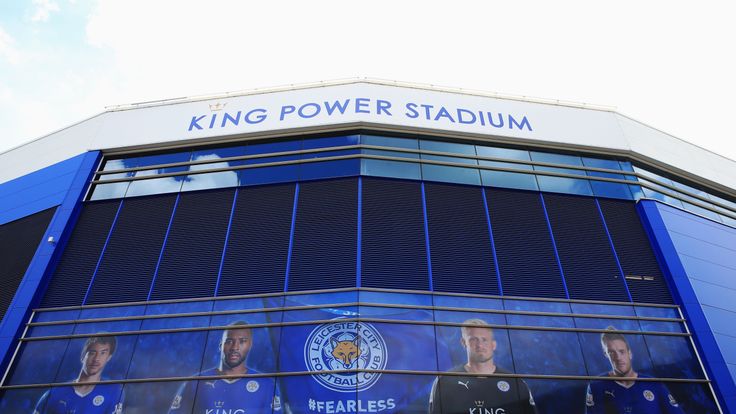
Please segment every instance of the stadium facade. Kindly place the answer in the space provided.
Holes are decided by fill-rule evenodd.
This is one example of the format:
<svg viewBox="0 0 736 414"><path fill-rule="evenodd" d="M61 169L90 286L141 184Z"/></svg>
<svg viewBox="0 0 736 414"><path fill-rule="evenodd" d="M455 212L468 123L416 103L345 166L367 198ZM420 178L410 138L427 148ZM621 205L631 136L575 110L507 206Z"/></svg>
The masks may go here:
<svg viewBox="0 0 736 414"><path fill-rule="evenodd" d="M736 224L736 163L608 109L372 80L353 80L234 94L121 106L0 154L0 359L0 413L189 413L244 414L267 412L320 413L483 413L736 412Z"/></svg>

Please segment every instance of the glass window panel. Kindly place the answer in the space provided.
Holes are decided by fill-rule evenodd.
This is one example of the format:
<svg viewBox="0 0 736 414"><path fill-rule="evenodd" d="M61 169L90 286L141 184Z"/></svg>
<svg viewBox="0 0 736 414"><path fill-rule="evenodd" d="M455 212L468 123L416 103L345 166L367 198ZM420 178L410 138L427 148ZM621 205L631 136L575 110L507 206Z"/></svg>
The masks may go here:
<svg viewBox="0 0 736 414"><path fill-rule="evenodd" d="M504 309L502 300L493 298L472 297L460 296L454 296L434 295L433 298L434 305L438 307L448 307L467 308L471 309L475 308L480 309Z"/></svg>
<svg viewBox="0 0 736 414"><path fill-rule="evenodd" d="M634 170L633 166L630 162L626 161L619 161L620 169L624 171L633 172L634 172ZM633 177L631 177L635 180L637 178Z"/></svg>
<svg viewBox="0 0 736 414"><path fill-rule="evenodd" d="M509 334L516 372L520 374L536 374L543 373L549 375L587 375L577 334L573 332L538 331L522 329L510 329Z"/></svg>
<svg viewBox="0 0 736 414"><path fill-rule="evenodd" d="M102 380L126 379L130 362L136 343L137 335L117 335L115 336L101 336L85 338L72 339L62 360L55 382L70 382L78 379L90 381L95 380L93 375L100 374Z"/></svg>
<svg viewBox="0 0 736 414"><path fill-rule="evenodd" d="M431 181L455 183L473 185L480 185L480 178L478 169L470 168L456 167L442 166L438 165L422 164L422 177L424 180Z"/></svg>
<svg viewBox="0 0 736 414"><path fill-rule="evenodd" d="M286 295L285 297L284 306L289 307L293 306L316 305L330 304L347 303L353 303L358 302L358 291L349 291L347 292L334 292L326 293L306 294Z"/></svg>
<svg viewBox="0 0 736 414"><path fill-rule="evenodd" d="M594 304L595 303L570 303L572 312L580 314L610 315L629 316L635 316L635 311L632 306L624 305Z"/></svg>
<svg viewBox="0 0 736 414"><path fill-rule="evenodd" d="M15 360L14 366L7 379L7 385L51 383L55 380L61 360L60 356L65 354L69 342L68 338L67 339L53 340L32 341L23 344L19 356Z"/></svg>
<svg viewBox="0 0 736 414"><path fill-rule="evenodd" d="M335 147L354 145L358 145L360 142L360 135L350 135L348 136L329 137L319 138L308 138L303 140L303 149L309 149ZM316 155L312 154L310 155L314 156Z"/></svg>
<svg viewBox="0 0 736 414"><path fill-rule="evenodd" d="M688 413L716 414L720 412L716 405L712 393L707 384L689 383L666 383L662 384L673 397L676 403L682 408L683 412Z"/></svg>
<svg viewBox="0 0 736 414"><path fill-rule="evenodd" d="M272 377L248 377L237 379L220 379L193 381L181 387L177 394L182 402L194 400L195 401L192 413L214 414L267 413L279 413L283 412L281 405L281 397L276 385L276 379ZM181 412L190 413L185 411L169 411L170 414ZM239 390L234 392L228 390Z"/></svg>
<svg viewBox="0 0 736 414"><path fill-rule="evenodd" d="M94 186L92 194L90 198L92 200L98 200L114 198L122 198L126 195L130 182L115 182L117 183L97 184ZM134 173L130 172L125 173L113 174L99 176L99 179L103 180L112 179L132 177Z"/></svg>
<svg viewBox="0 0 736 414"><path fill-rule="evenodd" d="M504 305L507 310L558 313L571 313L570 304L563 302L529 301L519 300L504 300ZM567 327L574 327L574 323L571 317L559 316L552 315L548 316L520 315L508 314L507 318L509 325L544 326Z"/></svg>
<svg viewBox="0 0 736 414"><path fill-rule="evenodd" d="M684 184L673 180L672 183L676 188L695 194L703 197L707 197L707 193L704 191Z"/></svg>
<svg viewBox="0 0 736 414"><path fill-rule="evenodd" d="M559 380L526 379L525 381L528 385L534 399L536 407L536 413L541 414L574 413L579 413L581 414L585 412L585 398L587 381Z"/></svg>
<svg viewBox="0 0 736 414"><path fill-rule="evenodd" d="M13 389L0 391L0 413L5 413L9 414L18 413L44 413L46 398L41 397L51 390L47 388L33 388L29 389Z"/></svg>
<svg viewBox="0 0 736 414"><path fill-rule="evenodd" d="M693 351L688 337L680 336L645 335L644 339L647 345L653 364L653 370L650 375L659 377L678 378L695 378L702 379L704 376L699 363Z"/></svg>
<svg viewBox="0 0 736 414"><path fill-rule="evenodd" d="M684 208L691 212L702 216L721 223L720 215L712 211L706 209L686 202L682 202Z"/></svg>
<svg viewBox="0 0 736 414"><path fill-rule="evenodd" d="M184 383L182 382L166 382L136 383L129 383L124 385L125 403L124 414L171 413L183 413L190 414L193 401L186 401L177 399L178 392Z"/></svg>
<svg viewBox="0 0 736 414"><path fill-rule="evenodd" d="M638 200L642 198L644 198L644 194L642 189L643 188L637 185L629 185L629 189L631 192L632 196L634 200Z"/></svg>
<svg viewBox="0 0 736 414"><path fill-rule="evenodd" d="M613 331L605 332L607 340L604 345L602 341L603 333L580 333L579 337L588 370L588 375L595 376L606 376L614 369L624 372L629 370L629 366L637 373L653 376L653 367L649 351L642 335L637 335L628 333L624 334ZM619 331L625 324L618 324L614 328ZM630 350L630 354L626 351Z"/></svg>
<svg viewBox="0 0 736 414"><path fill-rule="evenodd" d="M719 215L723 223L732 227L736 227L736 219L723 215Z"/></svg>
<svg viewBox="0 0 736 414"><path fill-rule="evenodd" d="M156 165L185 162L190 161L191 157L191 152L181 152L179 153L175 153L151 155L145 156L128 158L123 161L126 168L141 167ZM182 170L186 167L173 167L170 172L175 171L175 168L179 168L178 172Z"/></svg>
<svg viewBox="0 0 736 414"><path fill-rule="evenodd" d="M535 174L514 173L512 172L485 170L480 170L482 184L486 186L536 191L539 190ZM519 164L510 164L497 162L493 162L480 160L480 165L489 165L506 168L512 168L525 167L519 169L531 169L532 167Z"/></svg>
<svg viewBox="0 0 736 414"><path fill-rule="evenodd" d="M277 382L282 396L283 408L281 412L288 413L350 413L367 412L369 401L361 401L362 405L358 408L357 391L357 374L350 374L346 373L332 378L345 382L339 387L327 388L320 383L320 378L328 378L329 374L319 375L299 375L280 377ZM393 411L383 411L388 413Z"/></svg>
<svg viewBox="0 0 736 414"><path fill-rule="evenodd" d="M64 335L72 334L75 326L72 322L68 324L44 326L38 326L30 327L25 336L30 337ZM36 322L45 322L68 321L72 321L78 318L80 311L79 309L70 309L72 310L49 311L42 311L35 313L33 321Z"/></svg>
<svg viewBox="0 0 736 414"><path fill-rule="evenodd" d="M359 298L361 303L374 303L397 304L424 306L432 306L432 295L423 294L403 293L392 293L368 291L359 291Z"/></svg>
<svg viewBox="0 0 736 414"><path fill-rule="evenodd" d="M141 196L146 195L179 192L185 177L181 176L174 176L172 177L167 177L134 181L130 182L130 185L126 194L127 197ZM144 170L136 172L136 177L156 175L165 172L160 170Z"/></svg>
<svg viewBox="0 0 736 414"><path fill-rule="evenodd" d="M397 178L417 180L421 180L421 166L417 163L409 163L394 161L370 159L363 159L361 162L361 175ZM364 150L364 152L371 151L369 150ZM380 151L372 151L376 152Z"/></svg>
<svg viewBox="0 0 736 414"><path fill-rule="evenodd" d="M227 168L245 164L245 160L229 161L217 161L223 158L233 157L246 155L246 146L223 148L195 151L192 156L192 161L211 161L211 163L193 165L189 167L189 171L199 171L212 169ZM188 191L215 188L224 188L238 186L239 182L238 171L225 171L223 172L201 174L194 174L186 176L182 187L182 191Z"/></svg>
<svg viewBox="0 0 736 414"><path fill-rule="evenodd" d="M647 187L641 187L645 197L654 199L662 201L671 205L676 206L682 208L682 203L680 200L676 199L664 194L653 190ZM644 180L641 180L642 183L646 183L655 188L662 188L662 187L648 182Z"/></svg>
<svg viewBox="0 0 736 414"><path fill-rule="evenodd" d="M614 160L594 158L586 157L582 157L582 161L584 166L590 167L611 169L618 170L622 169L621 165L620 165L619 161Z"/></svg>
<svg viewBox="0 0 736 414"><path fill-rule="evenodd" d="M251 185L282 182L297 181L299 177L299 164L284 165L240 170L240 185ZM255 155L279 152L297 151L302 149L301 141L287 141L283 142L277 142L247 145L246 149L247 155ZM294 161L299 159L299 154L294 155L269 157L251 159L246 161L247 165L273 162Z"/></svg>
<svg viewBox="0 0 736 414"><path fill-rule="evenodd" d="M246 315L232 315L220 317L213 321L213 326L226 326L230 328L223 330L211 330L209 333L201 368L199 375L230 375L268 373L277 371L277 351L279 347L281 328L277 326L263 327L251 327L247 325L261 324L266 323L262 314L248 314ZM277 319L276 323L280 322L280 315L275 315Z"/></svg>
<svg viewBox="0 0 736 414"><path fill-rule="evenodd" d="M581 157L577 156L560 154L543 152L534 151L530 151L530 156L532 161L541 162L561 164L580 166L584 166Z"/></svg>
<svg viewBox="0 0 736 414"><path fill-rule="evenodd" d="M736 203L727 200L716 196L711 194L707 194L708 198L709 198L713 201L718 202L722 204L724 204L729 207L733 210L736 210Z"/></svg>
<svg viewBox="0 0 736 414"><path fill-rule="evenodd" d="M210 316L198 316L188 317L184 316L149 319L143 320L141 330L161 329L199 327L209 326ZM213 304L210 300L200 302L188 302L174 303L156 304L148 305L146 309L146 315L162 315L185 314L196 312L211 312Z"/></svg>
<svg viewBox="0 0 736 414"><path fill-rule="evenodd" d="M676 318L681 318L676 308L663 307L645 306L636 306L635 309L637 316L646 317Z"/></svg>
<svg viewBox="0 0 736 414"><path fill-rule="evenodd" d="M75 328L76 324L64 324L60 325L36 326L29 327L25 337L57 336L72 334Z"/></svg>
<svg viewBox="0 0 736 414"><path fill-rule="evenodd" d="M217 148L213 148L193 151L191 161L216 161L225 158L238 157L246 155L246 146L234 146L236 147ZM229 166L245 165L245 160L232 160L225 163Z"/></svg>
<svg viewBox="0 0 736 414"><path fill-rule="evenodd" d="M334 161L316 162L305 163L301 165L300 178L303 180L307 180L338 177L356 176L360 174L361 166L360 159L356 158L354 159L338 160ZM328 153L324 153L319 156L335 156L353 154L357 154L359 150L352 150L350 151L335 151Z"/></svg>
<svg viewBox="0 0 736 414"><path fill-rule="evenodd" d="M130 367L128 378L134 378L188 377L200 371L205 344L207 339L207 331L197 331L195 332L175 332L139 335L137 343ZM167 398L172 399L173 391Z"/></svg>
<svg viewBox="0 0 736 414"><path fill-rule="evenodd" d="M665 184L672 185L672 181L670 179L654 173L647 170L638 166L633 166L634 171L643 176L653 179L657 181Z"/></svg>
<svg viewBox="0 0 736 414"><path fill-rule="evenodd" d="M475 146L468 144L454 143L441 141L423 140L419 140L419 145L420 149L428 151L434 151L469 155L476 156ZM458 162L476 163L475 160L462 158L457 158ZM426 156L422 153L422 158L431 159L432 156ZM442 157L445 158L455 158L451 157Z"/></svg>
<svg viewBox="0 0 736 414"><path fill-rule="evenodd" d="M588 180L557 177L538 175L537 180L541 191L585 195L593 195L592 189Z"/></svg>
<svg viewBox="0 0 736 414"><path fill-rule="evenodd" d="M357 411L362 408L363 412L408 413L427 414L429 397L435 377L431 375L414 375L380 374L380 379L374 387L359 389L357 397L361 407L353 411L344 411L348 413Z"/></svg>
<svg viewBox="0 0 736 414"><path fill-rule="evenodd" d="M524 150L506 148L492 147L488 147L484 146L476 145L476 152L478 156L487 157L492 157L516 160L530 161L531 159L528 151ZM513 164L521 166L524 164Z"/></svg>
<svg viewBox="0 0 736 414"><path fill-rule="evenodd" d="M220 300L214 301L214 311L242 310L251 309L260 309L279 308L284 305L284 296L260 296L262 297L248 298L243 298Z"/></svg>
<svg viewBox="0 0 736 414"><path fill-rule="evenodd" d="M391 307L369 306L359 306L360 317L369 319L373 318L380 319L398 320L431 321L433 320L433 315L430 310L420 309L406 309Z"/></svg>
<svg viewBox="0 0 736 414"><path fill-rule="evenodd" d="M632 195L628 185L626 184L613 183L609 182L590 180L590 182L595 196L609 197L623 199L632 199ZM587 171L588 176L618 179L624 180L626 176L619 174L614 174L591 171Z"/></svg>
<svg viewBox="0 0 736 414"><path fill-rule="evenodd" d="M380 146L411 149L419 149L418 139L392 137L371 135L361 135L360 139L362 144ZM407 154L406 157L412 156L418 158L418 154Z"/></svg>
<svg viewBox="0 0 736 414"><path fill-rule="evenodd" d="M123 169L132 168L136 167L135 158L130 159L109 159L105 160L103 167L100 169L103 171L109 171Z"/></svg>
<svg viewBox="0 0 736 414"><path fill-rule="evenodd" d="M575 324L577 328L592 329L607 329L613 327L620 330L640 331L640 323L636 320L605 318L593 318L575 317Z"/></svg>
<svg viewBox="0 0 736 414"><path fill-rule="evenodd" d="M360 348L357 367L363 369L374 369L426 371L437 371L437 361L435 343L435 327L431 325L367 322L361 321L358 327L359 336ZM340 355L345 346L341 344L334 344L329 349L335 354ZM411 313L405 311L403 315L393 315L394 317L385 319L411 319ZM346 347L351 350L352 345ZM374 316L366 316L370 318Z"/></svg>
<svg viewBox="0 0 736 414"><path fill-rule="evenodd" d="M435 310L435 320L439 322L445 322L462 323L471 319L480 319L492 325L506 325L506 318L504 312L478 312L477 309L503 311L503 305L501 299L478 298L454 296L434 296L435 307L458 308L455 310Z"/></svg>
<svg viewBox="0 0 736 414"><path fill-rule="evenodd" d="M133 331L140 329L141 323L141 319L131 319L133 320L113 321L99 321L83 323L78 324L74 332L76 334L86 334L100 332L110 332ZM109 307L91 308L83 309L78 317L82 319L92 320L100 318L105 318L130 317L143 315L145 310L145 306L125 306Z"/></svg>

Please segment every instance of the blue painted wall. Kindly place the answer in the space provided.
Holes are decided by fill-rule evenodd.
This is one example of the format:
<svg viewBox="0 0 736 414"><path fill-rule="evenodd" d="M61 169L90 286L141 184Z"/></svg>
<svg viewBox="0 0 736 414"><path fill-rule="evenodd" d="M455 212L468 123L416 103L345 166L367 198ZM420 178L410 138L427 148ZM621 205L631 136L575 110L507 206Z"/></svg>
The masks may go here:
<svg viewBox="0 0 736 414"><path fill-rule="evenodd" d="M736 412L736 229L712 221L655 201L643 200L639 204L640 212L661 259L668 271L671 287L689 322L705 366L709 373L726 412Z"/></svg>
<svg viewBox="0 0 736 414"><path fill-rule="evenodd" d="M73 182L74 178L84 159L85 153L7 182L0 183L0 225L61 204Z"/></svg>
<svg viewBox="0 0 736 414"><path fill-rule="evenodd" d="M8 222L54 206L58 207L46 231L15 295L0 325L0 371L4 371L5 367L13 353L18 337L30 315L31 310L37 305L47 283L50 272L54 267L79 214L82 199L89 181L100 158L100 152L89 152L0 185L0 217ZM58 242L47 243L48 236L53 236Z"/></svg>

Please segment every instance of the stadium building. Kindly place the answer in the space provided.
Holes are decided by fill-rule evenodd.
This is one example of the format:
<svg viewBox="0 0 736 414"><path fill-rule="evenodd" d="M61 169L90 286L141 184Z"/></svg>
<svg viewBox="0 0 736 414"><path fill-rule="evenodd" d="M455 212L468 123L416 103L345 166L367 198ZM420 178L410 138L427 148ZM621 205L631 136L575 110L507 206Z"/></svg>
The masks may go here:
<svg viewBox="0 0 736 414"><path fill-rule="evenodd" d="M606 108L362 79L115 107L71 126L0 154L0 413L196 413L200 414L303 413L736 413L736 163Z"/></svg>

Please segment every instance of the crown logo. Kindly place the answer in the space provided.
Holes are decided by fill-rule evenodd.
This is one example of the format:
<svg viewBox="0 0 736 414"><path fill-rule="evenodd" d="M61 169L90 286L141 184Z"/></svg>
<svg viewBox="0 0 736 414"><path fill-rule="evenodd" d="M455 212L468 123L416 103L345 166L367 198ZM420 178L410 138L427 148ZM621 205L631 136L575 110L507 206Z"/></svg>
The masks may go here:
<svg viewBox="0 0 736 414"><path fill-rule="evenodd" d="M215 403L215 407L218 409L223 408L225 403L223 402L225 401L216 401Z"/></svg>
<svg viewBox="0 0 736 414"><path fill-rule="evenodd" d="M209 104L209 107L212 112L213 110L213 112L222 110L227 104L228 103L224 103L218 102L214 104Z"/></svg>
<svg viewBox="0 0 736 414"><path fill-rule="evenodd" d="M474 403L477 408L482 408L484 405L485 401L483 400L475 400Z"/></svg>

